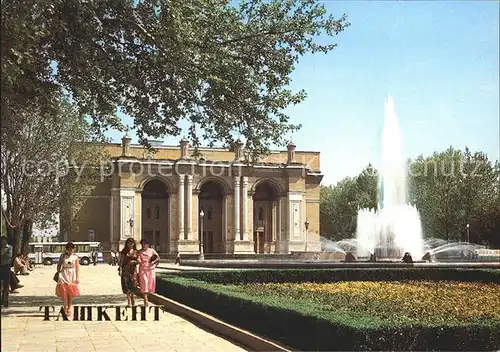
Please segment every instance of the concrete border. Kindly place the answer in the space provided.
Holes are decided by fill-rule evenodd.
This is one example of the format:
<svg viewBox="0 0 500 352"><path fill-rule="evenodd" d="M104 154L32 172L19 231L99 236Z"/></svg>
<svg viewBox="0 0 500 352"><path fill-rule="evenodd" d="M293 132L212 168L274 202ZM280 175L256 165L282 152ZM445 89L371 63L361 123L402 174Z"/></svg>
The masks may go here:
<svg viewBox="0 0 500 352"><path fill-rule="evenodd" d="M295 350L272 341L268 340L249 332L226 323L214 317L170 299L155 293L150 293L148 296L150 302L165 307L165 311L182 317L216 334L226 338L254 351L275 351L290 352Z"/></svg>

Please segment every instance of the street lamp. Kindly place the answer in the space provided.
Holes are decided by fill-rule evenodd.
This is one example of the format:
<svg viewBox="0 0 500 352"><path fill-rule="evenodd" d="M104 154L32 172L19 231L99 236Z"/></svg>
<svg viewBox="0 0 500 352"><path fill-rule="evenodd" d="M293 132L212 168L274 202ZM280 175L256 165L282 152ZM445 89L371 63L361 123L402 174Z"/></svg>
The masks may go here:
<svg viewBox="0 0 500 352"><path fill-rule="evenodd" d="M467 235L466 240L468 244L470 241L470 224L467 224L466 227L466 237Z"/></svg>
<svg viewBox="0 0 500 352"><path fill-rule="evenodd" d="M308 247L308 233L309 223L307 219L304 224L305 226L306 231L305 242L306 242L305 245L305 250L307 253Z"/></svg>
<svg viewBox="0 0 500 352"><path fill-rule="evenodd" d="M203 241L203 229L204 213L203 208L200 212L200 241L199 239L200 247L200 260L204 260Z"/></svg>
<svg viewBox="0 0 500 352"><path fill-rule="evenodd" d="M128 221L130 228L130 237L132 238L134 237L133 234L134 221L132 217L132 215ZM129 205L128 207L127 205L127 209L130 209Z"/></svg>

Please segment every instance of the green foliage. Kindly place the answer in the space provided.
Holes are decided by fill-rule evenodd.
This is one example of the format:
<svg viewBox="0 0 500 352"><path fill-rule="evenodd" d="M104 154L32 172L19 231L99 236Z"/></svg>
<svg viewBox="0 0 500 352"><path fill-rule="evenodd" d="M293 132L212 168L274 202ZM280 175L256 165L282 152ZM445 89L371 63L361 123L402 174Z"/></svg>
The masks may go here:
<svg viewBox="0 0 500 352"><path fill-rule="evenodd" d="M349 237L355 233L356 229L356 219L358 208L376 208L377 204L377 182L378 174L370 163L356 178L346 178L334 186L322 187L320 197L320 231L323 237L333 240L338 240Z"/></svg>
<svg viewBox="0 0 500 352"><path fill-rule="evenodd" d="M21 232L26 242L29 238L32 226L35 222L42 227L47 227L56 220L53 214L58 214L60 209L60 197L62 193L66 193L64 181L71 172L70 166L79 161L77 156L81 155L96 164L100 160L87 144L83 143L91 138L90 127L84 118L75 111L68 100L63 97L53 95L53 109L46 111L42 108L29 105L21 109L17 113L19 117L2 130L1 166L1 181L2 189L5 194L5 202L2 206L8 220L8 233L17 251L19 247L20 236Z"/></svg>
<svg viewBox="0 0 500 352"><path fill-rule="evenodd" d="M192 272L180 275L162 274L158 281L157 288L159 293L177 301L216 317L226 322L278 341L299 350L471 350L490 350L500 343L497 332L498 327L480 323L463 325L443 324L438 327L426 324L404 325L351 311L348 306L356 302L346 302L344 309L325 309L325 305L318 305L310 295L299 300L289 295L261 294L241 286L242 283L255 283L258 277L269 280L274 275L279 282L300 282L298 275L303 280L313 277L326 275L326 270L278 270L262 271ZM368 276L365 269L356 271L350 270L329 270L330 278L337 279L339 275L355 280ZM454 274L438 273L439 270L422 270L438 281L440 276L445 280L451 275L458 279L461 273ZM371 277L384 276L390 279L394 270L374 270ZM400 278L404 275L426 277L412 268L412 274L399 274ZM498 279L498 271L489 273Z"/></svg>
<svg viewBox="0 0 500 352"><path fill-rule="evenodd" d="M467 148L463 151L451 148L428 157L420 156L413 160L409 160L409 201L415 204L421 215L424 236L452 240L466 240L466 224L470 225L470 241L495 247L500 247L500 168L498 160L494 165L484 153L478 152L473 153ZM358 208L376 208L378 187L376 170L369 166L354 178L346 178L334 186L321 188L321 202L320 215L322 235L330 239L337 240L350 237L355 233L357 212Z"/></svg>
<svg viewBox="0 0 500 352"><path fill-rule="evenodd" d="M419 268L343 268L339 269L280 269L252 270L239 271L235 270L221 271L216 271L186 272L181 275L185 277L213 284L240 284L263 283L277 283L290 282L294 283L311 282L319 283L347 281L392 281L415 280L423 280L471 282L491 282L500 283L500 270L494 269L471 269L427 268L423 269Z"/></svg>
<svg viewBox="0 0 500 352"><path fill-rule="evenodd" d="M68 91L80 113L91 117L95 128L101 131L107 127L122 127L116 116L117 108L133 117L140 142L147 144L146 135L153 138L180 134L179 121L186 120L189 126L189 137L196 147L202 137L211 142L232 143L238 133L246 139L246 147L256 155L265 152L270 142L284 146L287 133L301 127L290 123L284 109L305 100L305 92L290 90L291 74L301 56L319 52L326 53L337 47L333 42L319 44L315 39L321 34L332 37L343 31L349 25L344 15L337 19L327 15L325 7L316 0L244 0L237 2L228 0L182 1L151 0L83 1L12 0L2 2L2 96L7 109L2 109L2 120L14 120L17 107L38 98L38 106L48 108L52 106L49 92Z"/></svg>

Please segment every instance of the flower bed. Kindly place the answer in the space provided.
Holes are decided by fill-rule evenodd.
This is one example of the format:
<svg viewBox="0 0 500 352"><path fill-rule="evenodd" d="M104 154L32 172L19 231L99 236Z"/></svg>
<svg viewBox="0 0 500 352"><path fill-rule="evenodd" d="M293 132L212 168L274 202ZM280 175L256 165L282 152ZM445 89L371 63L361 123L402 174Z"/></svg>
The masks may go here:
<svg viewBox="0 0 500 352"><path fill-rule="evenodd" d="M431 269L426 280L423 270L402 272L374 270L368 273L352 271L296 270L203 272L189 273L182 275L166 275L158 280L159 293L232 324L301 350L497 350L500 346L500 287L498 283L499 271L477 271L476 275L468 271L460 271L461 275L448 270L438 275L437 270ZM456 281L460 275L469 282ZM385 274L389 281L380 281ZM316 278L314 283L305 278ZM448 281L438 281L439 276ZM337 280L325 280L334 276Z"/></svg>
<svg viewBox="0 0 500 352"><path fill-rule="evenodd" d="M351 312L379 318L392 324L407 325L415 324L438 325L455 323L460 324L483 323L487 324L500 323L500 285L496 284L478 283L414 281L401 282L361 281L353 282L323 283L284 283L250 284L238 286L226 286L229 290L238 291L243 291L253 296L259 297L266 296L276 296L286 299L292 299L298 302L307 301L317 306L317 310L335 310L341 312Z"/></svg>

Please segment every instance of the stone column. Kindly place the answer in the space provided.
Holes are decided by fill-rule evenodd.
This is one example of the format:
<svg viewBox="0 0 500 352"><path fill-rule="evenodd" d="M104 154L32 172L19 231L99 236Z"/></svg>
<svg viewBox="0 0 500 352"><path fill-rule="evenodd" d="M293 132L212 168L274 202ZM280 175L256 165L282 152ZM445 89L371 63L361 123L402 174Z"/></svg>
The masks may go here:
<svg viewBox="0 0 500 352"><path fill-rule="evenodd" d="M244 176L242 179L242 210L241 208L242 216L242 233L241 238L243 240L249 240L248 233L248 177Z"/></svg>
<svg viewBox="0 0 500 352"><path fill-rule="evenodd" d="M190 240L194 239L192 237L192 219L193 213L192 208L193 210L192 203L192 197L193 199L192 190L193 176L191 175L187 175L187 188L186 192L187 208L186 210L187 214L187 228L186 239Z"/></svg>
<svg viewBox="0 0 500 352"><path fill-rule="evenodd" d="M109 234L110 250L112 249L113 240L114 228L114 217L113 198L113 192L111 192L110 201L110 230Z"/></svg>
<svg viewBox="0 0 500 352"><path fill-rule="evenodd" d="M276 210L277 216L277 235L276 252L280 253L281 252L282 240L282 201L281 197L279 197L276 202L277 202L277 212Z"/></svg>
<svg viewBox="0 0 500 352"><path fill-rule="evenodd" d="M122 137L122 156L130 156L130 146L131 138L127 135L126 135Z"/></svg>
<svg viewBox="0 0 500 352"><path fill-rule="evenodd" d="M234 179L234 226L235 232L234 239L237 240L241 240L240 227L240 181L239 176L235 176Z"/></svg>
<svg viewBox="0 0 500 352"><path fill-rule="evenodd" d="M185 208L184 199L184 189L185 181L184 183L185 175L179 175L178 196L178 216L179 240L184 240L185 238L184 221L185 220L184 215L184 206Z"/></svg>

